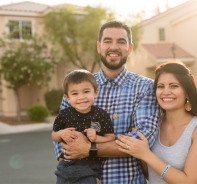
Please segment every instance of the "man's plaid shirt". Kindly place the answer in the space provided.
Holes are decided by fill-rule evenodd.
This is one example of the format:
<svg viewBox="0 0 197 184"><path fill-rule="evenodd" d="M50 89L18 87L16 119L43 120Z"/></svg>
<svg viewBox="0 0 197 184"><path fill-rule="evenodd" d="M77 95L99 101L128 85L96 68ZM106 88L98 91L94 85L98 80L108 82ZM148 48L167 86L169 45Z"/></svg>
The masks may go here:
<svg viewBox="0 0 197 184"><path fill-rule="evenodd" d="M158 131L159 117L159 109L153 89L153 80L147 78L130 72L129 73L125 67L120 74L113 79L108 79L105 75L102 69L97 73L94 74L96 80L98 85L99 90L99 94L95 101L94 105L96 105L106 110L110 114L112 121L116 138L123 134L127 134L132 128L136 128L142 133L146 136L149 142L149 146L152 147L156 139ZM117 158L109 158L104 161L103 165L102 184L141 184L145 183L145 179L143 175L142 170L139 164L138 160L132 157L119 157ZM61 153L61 146L59 143L55 143L55 149L56 157L59 157ZM69 106L65 98L63 98L61 106L61 110ZM128 136L137 137L136 133L134 132ZM113 115L115 113L117 114L117 118L113 120Z"/></svg>

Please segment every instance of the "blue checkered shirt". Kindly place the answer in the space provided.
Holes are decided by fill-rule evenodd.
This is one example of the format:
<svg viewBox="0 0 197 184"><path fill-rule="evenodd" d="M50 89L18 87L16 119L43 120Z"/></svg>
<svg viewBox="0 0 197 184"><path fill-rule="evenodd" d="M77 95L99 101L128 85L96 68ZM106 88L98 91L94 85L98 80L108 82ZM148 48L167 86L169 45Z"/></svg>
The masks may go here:
<svg viewBox="0 0 197 184"><path fill-rule="evenodd" d="M130 72L129 73L125 67L120 74L113 79L108 79L105 75L102 69L97 73L94 74L96 80L98 85L99 90L99 94L94 104L106 110L110 114L112 121L116 138L121 135L125 134L135 127L148 138L150 148L152 147L156 139L158 131L159 114L159 110L153 90L153 80L147 78ZM102 166L103 170L102 179L102 184L144 184L145 180L138 160L132 157L120 157L116 158L109 158L105 161L104 161ZM55 149L56 157L59 157L61 153L61 146L59 143L55 143ZM67 101L63 97L62 103L60 109L68 107ZM134 132L128 136L137 137L136 133ZM117 114L117 118L113 120L113 115L115 113Z"/></svg>

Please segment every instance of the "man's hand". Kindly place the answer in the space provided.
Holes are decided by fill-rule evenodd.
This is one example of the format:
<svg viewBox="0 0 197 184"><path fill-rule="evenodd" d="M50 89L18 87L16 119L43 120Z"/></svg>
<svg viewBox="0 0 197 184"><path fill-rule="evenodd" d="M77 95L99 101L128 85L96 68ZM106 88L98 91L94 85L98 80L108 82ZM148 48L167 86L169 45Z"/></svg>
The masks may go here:
<svg viewBox="0 0 197 184"><path fill-rule="evenodd" d="M62 142L61 144L62 148L62 151L64 155L65 159L70 160L77 159L81 159L89 156L89 152L91 145L91 144L88 140L86 136L81 133L76 131L77 135L78 138L74 140L76 141L74 142L69 142L66 144Z"/></svg>

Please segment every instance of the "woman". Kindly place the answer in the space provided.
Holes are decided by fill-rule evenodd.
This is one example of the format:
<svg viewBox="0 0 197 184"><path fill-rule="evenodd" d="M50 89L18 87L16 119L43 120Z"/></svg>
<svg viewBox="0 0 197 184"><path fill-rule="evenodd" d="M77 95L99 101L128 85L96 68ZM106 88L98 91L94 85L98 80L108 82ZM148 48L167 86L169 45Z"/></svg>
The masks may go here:
<svg viewBox="0 0 197 184"><path fill-rule="evenodd" d="M197 184L197 107L197 88L194 79L189 70L184 64L178 61L163 63L156 70L156 75L154 83L154 89L156 93L157 100L161 109L162 116L158 138L153 147L152 150L149 149L148 142L144 135L138 132L139 140L137 139L126 136L120 136L116 142L120 147L119 150L144 161L148 166L149 184L161 184L165 183L184 184Z"/></svg>

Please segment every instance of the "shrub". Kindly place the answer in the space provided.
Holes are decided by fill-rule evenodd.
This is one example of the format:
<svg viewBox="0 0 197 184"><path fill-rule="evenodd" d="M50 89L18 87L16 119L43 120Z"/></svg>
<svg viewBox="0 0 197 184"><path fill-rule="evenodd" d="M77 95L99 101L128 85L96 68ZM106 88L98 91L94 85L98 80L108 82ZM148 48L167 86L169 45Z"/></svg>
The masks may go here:
<svg viewBox="0 0 197 184"><path fill-rule="evenodd" d="M37 106L33 106L29 108L28 107L27 113L30 119L34 121L43 121L49 116L49 112L47 108L41 105L35 105Z"/></svg>
<svg viewBox="0 0 197 184"><path fill-rule="evenodd" d="M63 90L61 89L53 89L45 93L45 101L46 105L50 112L51 111L53 113L58 113L59 111L60 105L62 100L63 94Z"/></svg>

